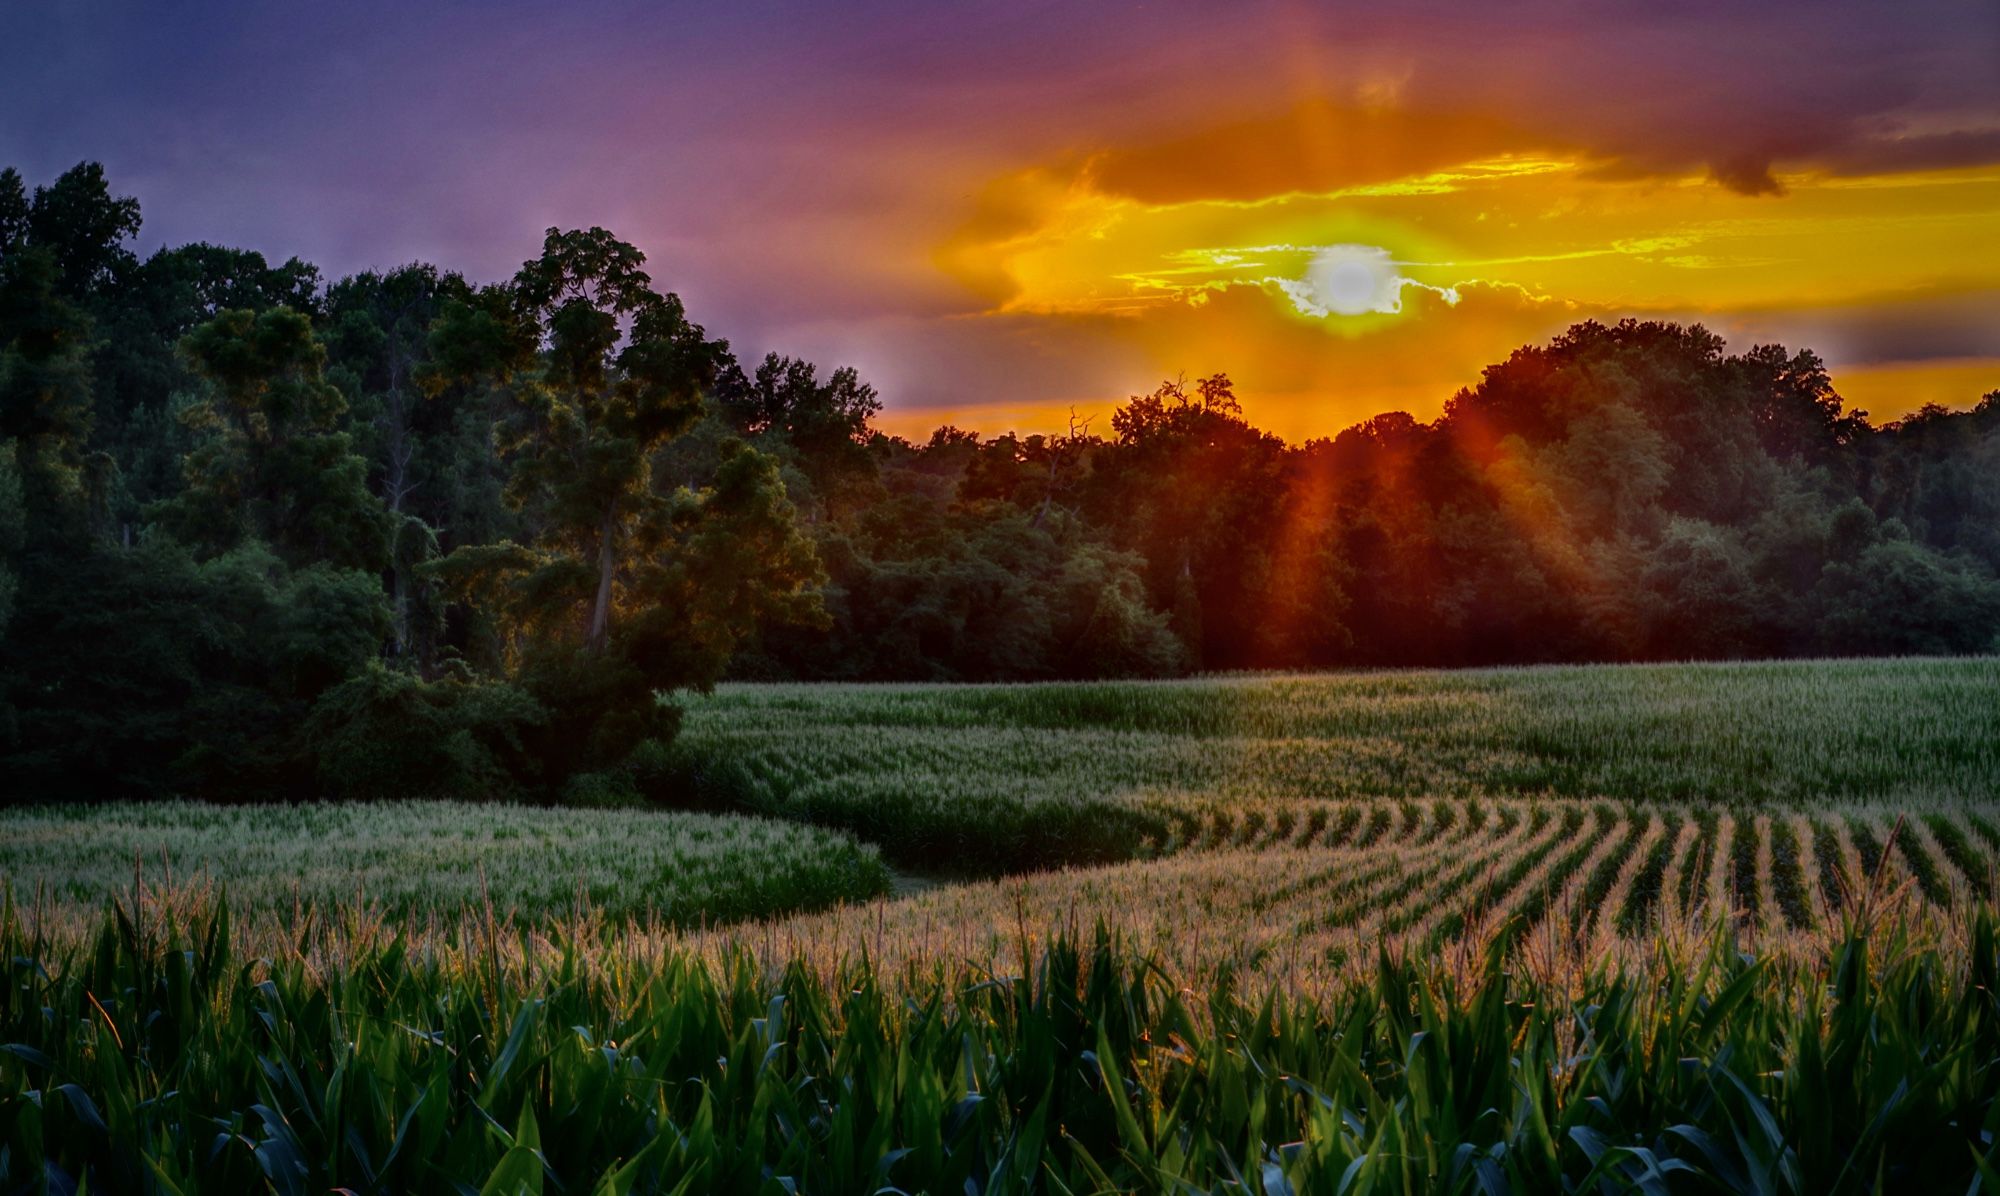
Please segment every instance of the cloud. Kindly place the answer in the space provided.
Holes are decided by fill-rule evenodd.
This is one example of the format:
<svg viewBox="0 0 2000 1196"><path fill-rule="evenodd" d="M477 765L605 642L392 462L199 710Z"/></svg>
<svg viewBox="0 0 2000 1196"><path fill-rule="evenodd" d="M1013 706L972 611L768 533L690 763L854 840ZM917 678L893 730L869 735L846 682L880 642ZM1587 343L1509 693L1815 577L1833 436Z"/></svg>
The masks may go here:
<svg viewBox="0 0 2000 1196"><path fill-rule="evenodd" d="M1638 11L1567 0L1538 0L1474 10L1440 0L1411 0L1365 12L1342 6L1295 6L1284 16L1259 20L1255 3L1231 11L1234 29L1215 32L1215 66L1200 85L1225 115L1192 123L1177 112L1169 129L1098 142L1101 186L1146 202L1267 196L1289 190L1321 191L1426 172L1489 155L1556 152L1590 160L1606 177L1706 177L1738 195L1781 196L1786 173L1908 171L2000 162L2000 9L1985 0L1908 0L1897 5L1779 0L1752 6L1699 1ZM1386 92L1369 84L1386 63L1396 82Z"/></svg>
<svg viewBox="0 0 2000 1196"><path fill-rule="evenodd" d="M1290 192L1323 192L1401 179L1499 155L1547 151L1555 147L1495 118L1479 114L1346 105L1317 96L1276 111L1208 125L1188 133L1100 151L1088 163L1092 183L1104 191L1154 205L1212 199L1255 201Z"/></svg>
<svg viewBox="0 0 2000 1196"><path fill-rule="evenodd" d="M2000 7L1987 0L1699 0L1639 7L1564 0L1508 4L1151 0L1138 20L1129 5L941 5L925 0L675 7L581 0L556 19L524 0L417 5L371 0L313 9L221 0L166 21L140 0L1 6L0 154L39 181L88 156L146 203L146 245L199 238L314 258L331 274L424 257L487 279L510 274L550 224L605 224L639 243L707 327L744 348L773 347L861 365L894 403L1057 402L1150 387L1161 371L1230 369L1252 403L1297 412L1288 432L1310 433L1378 403L1427 412L1482 365L1585 314L1683 311L1716 325L1749 308L1778 338L1855 361L1991 354L2000 296L1929 310L1910 285L1950 273L1967 289L1992 286L1991 191L1957 181L1894 192L1894 173L2000 164ZM1309 248L1385 246L1397 264L1358 318L1302 316L1297 299L1332 313L1342 286L1312 280ZM1864 291L1881 298L1870 310L1815 317L1812 309ZM1174 253L1205 245L1241 254L1196 272Z"/></svg>
<svg viewBox="0 0 2000 1196"><path fill-rule="evenodd" d="M2000 126L1929 133L1899 133L1883 136L1860 136L1847 142L1825 156L1825 166L1838 175L1863 176L1894 172L1960 168L2000 162Z"/></svg>
<svg viewBox="0 0 2000 1196"><path fill-rule="evenodd" d="M1710 177L1723 186L1736 193L1748 196L1783 196L1787 190L1772 173L1771 162L1766 158L1747 156L1715 162L1710 165Z"/></svg>
<svg viewBox="0 0 2000 1196"><path fill-rule="evenodd" d="M1933 360L2000 359L2000 289L1872 294L1838 305L1770 308L1700 317L1734 343L1777 342L1796 348L1812 348L1836 367L1849 364L1905 364Z"/></svg>

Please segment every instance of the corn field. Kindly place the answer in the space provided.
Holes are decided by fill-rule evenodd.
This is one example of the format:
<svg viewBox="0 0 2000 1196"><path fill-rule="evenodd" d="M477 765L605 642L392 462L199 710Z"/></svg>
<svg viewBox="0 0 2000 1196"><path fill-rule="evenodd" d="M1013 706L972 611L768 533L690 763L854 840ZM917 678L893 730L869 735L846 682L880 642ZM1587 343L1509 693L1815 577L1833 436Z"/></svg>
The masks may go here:
<svg viewBox="0 0 2000 1196"><path fill-rule="evenodd" d="M2000 1191L2000 944L2000 664L1965 660L1522 670L1035 686L730 686L691 704L667 781L678 810L547 810L495 805L61 807L0 811L0 957L11 962L0 1022L0 1191L111 1192L1407 1193Z"/></svg>
<svg viewBox="0 0 2000 1196"><path fill-rule="evenodd" d="M1155 855L1188 835L1174 809L1216 810L1233 819L1263 807L1272 819L1297 800L1558 797L1824 815L1849 809L1991 812L2000 789L2000 660L1977 659L1591 667L1001 686L732 685L689 705L681 747L686 789L701 803L850 830L900 866L978 877Z"/></svg>
<svg viewBox="0 0 2000 1196"><path fill-rule="evenodd" d="M1379 951L1359 978L1320 994L1216 980L1195 990L1109 936L1049 941L1001 973L929 964L926 975L891 976L868 960L851 960L829 979L796 965L772 975L738 954L716 960L675 946L645 954L618 937L555 926L536 936L470 924L461 954L414 948L401 935L355 943L334 969L292 952L245 958L222 903L183 921L115 907L87 941L64 947L30 931L13 905L0 912L0 951L12 963L0 1011L0 1179L10 1191L253 1192L1163 1192L1261 1193L1894 1192L1992 1190L2000 1112L2000 950L1990 913L1979 913L1950 947L1902 925L1854 920L1817 960L1755 959L1718 931L1684 963L1595 961L1561 984L1520 968L1526 949L1504 934L1461 971Z"/></svg>
<svg viewBox="0 0 2000 1196"><path fill-rule="evenodd" d="M210 889L226 890L245 911L276 911L360 904L397 917L420 917L490 906L504 915L540 916L582 905L608 917L687 923L771 915L873 897L888 890L889 878L875 851L838 832L764 819L691 813L417 802L362 805L217 806L180 802L0 810L0 876L22 901L90 920L109 898L184 902Z"/></svg>
<svg viewBox="0 0 2000 1196"><path fill-rule="evenodd" d="M1018 966L1022 948L1107 927L1182 977L1205 983L1219 975L1251 976L1291 991L1324 992L1355 980L1382 953L1434 961L1479 954L1504 926L1551 976L1593 960L1617 959L1642 968L1666 952L1685 959L1720 932L1757 955L1812 958L1855 916L1870 914L1945 931L1991 908L2000 841L1987 817L1963 813L1911 819L1863 810L1832 818L1569 801L1333 803L1190 821L1196 836L1165 858L926 888L897 900L708 931L701 940L749 952L770 967L801 959L829 976L841 960L859 955L899 968L939 959L995 971Z"/></svg>

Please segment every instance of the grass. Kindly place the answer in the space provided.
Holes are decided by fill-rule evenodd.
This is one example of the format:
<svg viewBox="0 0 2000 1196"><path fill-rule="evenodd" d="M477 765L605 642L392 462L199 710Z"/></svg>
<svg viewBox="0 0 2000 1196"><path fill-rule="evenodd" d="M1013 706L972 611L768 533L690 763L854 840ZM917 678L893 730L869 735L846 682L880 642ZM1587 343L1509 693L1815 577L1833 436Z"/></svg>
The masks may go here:
<svg viewBox="0 0 2000 1196"><path fill-rule="evenodd" d="M414 948L401 936L352 946L337 969L290 954L245 958L220 904L176 924L109 910L80 947L64 949L33 934L12 907L0 914L0 958L13 960L0 1016L0 1187L20 1191L765 1193L1119 1191L1343 1193L1626 1191L1960 1191L1994 1170L1990 1130L2000 1115L2000 952L1989 915L1950 945L1887 926L1841 938L1809 966L1750 960L1719 933L1681 963L1541 971L1528 944L1495 938L1463 969L1379 957L1361 978L1314 996L1217 980L1197 991L1110 938L1054 940L998 975L941 964L902 979L855 959L829 977L666 947L649 954L587 931L503 943L491 924L468 926L461 954Z"/></svg>
<svg viewBox="0 0 2000 1196"><path fill-rule="evenodd" d="M0 811L0 877L19 900L0 911L0 1191L291 1192L1172 1192L1935 1191L2000 1190L2000 971L1992 899L2000 864L2000 662L1964 660L1542 669L1036 686L730 686L691 704L676 752L678 812L441 805L89 807Z"/></svg>
<svg viewBox="0 0 2000 1196"><path fill-rule="evenodd" d="M398 918L492 905L503 918L541 916L581 904L613 919L650 918L678 924L773 915L870 898L889 891L889 877L875 851L838 832L742 816L627 810L578 810L417 802L376 805L281 805L217 806L186 803L38 808L0 812L0 875L21 900L92 908L141 884L173 889L220 884L243 908L263 910L364 903Z"/></svg>
<svg viewBox="0 0 2000 1196"><path fill-rule="evenodd" d="M1170 682L957 686L738 685L690 702L681 753L700 764L700 801L851 830L901 865L979 876L1136 857L1173 842L1173 807L1222 803L1235 811L1308 799L1546 796L1811 811L1858 804L1929 811L1988 805L2000 787L2000 661L1987 659L1615 666L1210 679Z"/></svg>

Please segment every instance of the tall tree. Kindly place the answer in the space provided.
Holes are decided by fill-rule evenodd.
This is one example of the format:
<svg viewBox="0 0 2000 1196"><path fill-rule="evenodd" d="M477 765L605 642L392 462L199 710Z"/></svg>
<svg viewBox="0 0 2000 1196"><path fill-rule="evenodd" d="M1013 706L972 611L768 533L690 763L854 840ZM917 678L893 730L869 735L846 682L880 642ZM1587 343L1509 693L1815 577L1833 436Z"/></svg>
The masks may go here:
<svg viewBox="0 0 2000 1196"><path fill-rule="evenodd" d="M346 407L341 394L323 377L324 352L307 317L285 307L265 311L231 310L200 326L185 339L182 349L208 384L206 396L184 416L202 439L184 463L185 491L158 506L155 517L184 541L207 553L220 553L252 537L268 544L290 565L317 563L375 571L387 565L389 524L385 510L366 485L366 464L339 423Z"/></svg>
<svg viewBox="0 0 2000 1196"><path fill-rule="evenodd" d="M640 251L599 228L575 231L549 230L542 256L523 265L512 285L515 321L493 340L491 312L462 302L451 305L436 334L441 369L483 372L511 392L516 407L498 434L511 467L507 496L540 530L534 545L535 564L518 585L558 608L582 598L582 640L599 651L609 638L624 549L664 512L647 481L651 450L689 428L701 414L701 398L726 356L726 345L707 341L701 328L688 320L677 296L652 291ZM449 373L432 372L433 383L449 380ZM587 598L575 583L588 578Z"/></svg>
<svg viewBox="0 0 2000 1196"><path fill-rule="evenodd" d="M142 227L137 199L113 196L100 164L88 161L70 169L49 185L37 188L25 214L27 240L51 254L61 294L81 299L113 284L136 263L124 242ZM0 199L0 237L4 239L9 207L19 213L19 203L10 199ZM19 175L10 169L11 183L0 175L0 193L20 191Z"/></svg>
<svg viewBox="0 0 2000 1196"><path fill-rule="evenodd" d="M882 409L877 392L851 367L838 368L822 382L813 363L770 353L749 377L731 361L723 366L715 383L716 405L737 432L792 458L811 485L813 493L829 510L855 484L872 476L872 461L866 449L872 417Z"/></svg>
<svg viewBox="0 0 2000 1196"><path fill-rule="evenodd" d="M491 449L492 420L483 390L462 386L425 387L422 380L431 368L430 331L447 304L472 298L472 290L461 277L421 263L382 273L368 272L338 281L325 296L322 338L329 347L328 377L346 394L358 449L369 462L370 483L389 512L395 655L413 659L424 672L434 672L443 611L422 571L444 546L501 539L512 527L499 498L501 475Z"/></svg>
<svg viewBox="0 0 2000 1196"><path fill-rule="evenodd" d="M29 528L38 538L55 543L72 542L85 530L82 522L105 488L104 463L87 456L94 412L90 358L92 324L77 295L65 287L64 252L85 240L55 220L44 202L49 189L39 189L32 204L26 199L19 175L10 169L0 173L0 443L11 448Z"/></svg>
<svg viewBox="0 0 2000 1196"><path fill-rule="evenodd" d="M507 495L534 531L529 542L460 547L435 572L497 616L518 676L552 713L546 743L557 774L612 763L640 739L671 731L657 697L661 691L713 683L737 642L762 615L814 618L819 570L770 459L740 446L729 451L714 486L702 493L661 494L650 482L653 451L693 426L729 351L687 318L678 296L653 290L638 249L597 228L579 231L549 230L541 257L526 263L509 286L449 304L433 333L431 386L481 376L506 393L512 409L495 434L509 464Z"/></svg>

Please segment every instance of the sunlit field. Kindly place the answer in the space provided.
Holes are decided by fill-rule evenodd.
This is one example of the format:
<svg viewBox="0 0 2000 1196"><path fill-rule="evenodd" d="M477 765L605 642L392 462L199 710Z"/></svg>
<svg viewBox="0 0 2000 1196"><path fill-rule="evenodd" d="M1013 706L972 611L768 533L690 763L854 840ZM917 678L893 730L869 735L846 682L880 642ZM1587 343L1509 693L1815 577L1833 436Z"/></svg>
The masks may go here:
<svg viewBox="0 0 2000 1196"><path fill-rule="evenodd" d="M515 806L420 802L367 805L223 806L182 803L44 808L5 814L0 866L19 901L62 909L155 894L173 901L226 893L240 910L266 912L346 906L397 919L454 915L473 908L511 920L586 910L612 919L685 924L763 916L868 899L888 890L888 875L874 851L837 832L755 818L631 810L557 810Z"/></svg>
<svg viewBox="0 0 2000 1196"><path fill-rule="evenodd" d="M1968 819L2000 792L2000 662L1993 659L1562 668L1026 686L729 686L691 705L682 742L692 783L711 801L854 830L894 859L923 870L997 874L1039 865L1131 858L1204 842L1352 845L1382 837L1381 819L1394 818L1399 841L1433 826L1439 834L1481 817L1469 799L1604 799L1686 827L1696 807L1817 819L1833 829L1851 815L1871 825L1906 811L1976 829L1992 823Z"/></svg>
<svg viewBox="0 0 2000 1196"><path fill-rule="evenodd" d="M107 1140L147 1141L148 1172L103 1170L110 1190L427 1190L469 1175L483 1191L1127 1191L1399 1192L1960 1190L1991 1168L2000 1100L2000 955L1992 933L2000 828L2000 661L1977 659L1391 673L1034 686L729 686L690 703L661 798L683 809L551 809L465 804L69 807L0 813L5 954L18 962L0 1017L0 1176L19 1184L51 1163L71 1175Z"/></svg>

